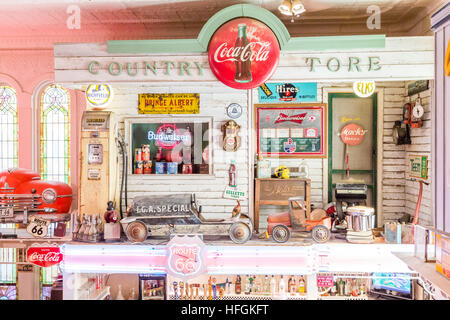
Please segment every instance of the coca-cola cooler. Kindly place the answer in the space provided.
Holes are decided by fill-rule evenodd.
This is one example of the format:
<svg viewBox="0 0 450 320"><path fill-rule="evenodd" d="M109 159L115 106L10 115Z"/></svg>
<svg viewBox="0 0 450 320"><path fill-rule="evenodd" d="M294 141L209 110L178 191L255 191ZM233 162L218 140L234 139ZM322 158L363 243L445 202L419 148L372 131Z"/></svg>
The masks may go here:
<svg viewBox="0 0 450 320"><path fill-rule="evenodd" d="M140 300L166 300L166 286L167 278L165 275L143 274L139 274L139 294Z"/></svg>

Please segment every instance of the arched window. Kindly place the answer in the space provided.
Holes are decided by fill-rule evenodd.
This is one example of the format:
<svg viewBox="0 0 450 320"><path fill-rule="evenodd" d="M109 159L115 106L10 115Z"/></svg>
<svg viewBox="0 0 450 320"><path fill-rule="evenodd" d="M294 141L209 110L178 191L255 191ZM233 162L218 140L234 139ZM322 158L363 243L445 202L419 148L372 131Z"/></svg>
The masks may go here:
<svg viewBox="0 0 450 320"><path fill-rule="evenodd" d="M13 167L17 167L18 163L18 135L17 112L17 98L15 90L8 86L0 86L0 171Z"/></svg>
<svg viewBox="0 0 450 320"><path fill-rule="evenodd" d="M69 152L70 138L70 97L68 91L62 87L57 85L49 85L43 92L41 98L40 121L41 126L40 135L40 172L43 180L50 180L70 183L70 156Z"/></svg>

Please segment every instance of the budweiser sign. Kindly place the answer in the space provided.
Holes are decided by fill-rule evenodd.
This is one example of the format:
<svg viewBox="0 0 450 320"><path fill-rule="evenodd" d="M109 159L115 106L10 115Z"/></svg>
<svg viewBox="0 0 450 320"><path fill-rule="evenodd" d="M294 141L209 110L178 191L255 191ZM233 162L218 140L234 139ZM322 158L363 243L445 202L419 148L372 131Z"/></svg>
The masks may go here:
<svg viewBox="0 0 450 320"><path fill-rule="evenodd" d="M249 89L257 87L269 79L275 70L278 64L280 51L277 38L270 28L260 21L248 18L239 18L229 21L216 30L210 42L208 52L209 64L212 71L217 78L226 85L238 89Z"/></svg>
<svg viewBox="0 0 450 320"><path fill-rule="evenodd" d="M294 115L290 115L290 116L283 113L280 113L274 122L275 124L284 122L288 121L301 124L305 120L307 113L305 113Z"/></svg>
<svg viewBox="0 0 450 320"><path fill-rule="evenodd" d="M60 247L31 247L27 249L27 261L38 266L43 267L49 267L60 263L63 259L63 255L60 251Z"/></svg>
<svg viewBox="0 0 450 320"><path fill-rule="evenodd" d="M343 142L348 145L353 146L360 144L362 141L364 136L368 130L365 130L360 126L356 124L348 124L341 130L341 134L340 135Z"/></svg>

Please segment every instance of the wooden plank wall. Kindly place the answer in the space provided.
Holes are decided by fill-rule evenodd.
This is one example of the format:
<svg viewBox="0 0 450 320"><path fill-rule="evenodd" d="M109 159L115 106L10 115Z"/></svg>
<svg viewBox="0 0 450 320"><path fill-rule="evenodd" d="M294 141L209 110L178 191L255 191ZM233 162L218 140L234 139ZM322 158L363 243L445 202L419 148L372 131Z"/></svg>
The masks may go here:
<svg viewBox="0 0 450 320"><path fill-rule="evenodd" d="M137 116L138 93L200 93L200 116L213 117L213 125L214 129L213 136L214 144L213 157L214 161L213 176L201 178L179 175L175 177L148 175L129 175L128 186L128 205L135 196L146 195L156 195L190 193L196 193L199 205L203 206L203 213L206 218L218 218L231 217L231 212L237 201L222 198L223 192L228 182L228 169L232 159L236 161L237 171L237 182L239 186L248 190L248 137L247 133L248 127L248 98L247 91L236 90L217 83L204 83L200 85L171 83L165 86L154 84L147 84L140 86L114 86L114 101L108 106L108 110L115 112L119 119L122 131L124 135L124 117ZM225 152L222 148L221 137L221 126L224 121L229 119L226 115L225 108L232 102L239 103L243 108L243 115L235 121L240 125L241 147L237 152ZM246 200L241 203L243 213L248 213L248 201ZM189 115L177 115L181 117L189 117ZM165 115L156 115L161 118ZM120 169L122 164L120 159Z"/></svg>
<svg viewBox="0 0 450 320"><path fill-rule="evenodd" d="M396 120L401 120L402 114L402 109L405 99L405 81L388 81L386 82L376 82L377 89L383 88L384 94L382 98L384 107L382 140L383 146L383 157L379 159L383 165L383 172L379 172L382 176L382 194L377 196L382 197L382 209L377 213L382 215L384 220L389 220L396 219L402 216L405 212L406 201L405 196L405 146L395 146L392 139L392 129ZM326 182L323 175L324 169L322 159L275 159L271 161L273 167L283 164L289 166L298 166L301 161L305 161L309 167L309 172L312 180L311 197L311 201L315 208L321 208L327 204L323 200L323 192ZM338 89L343 88L352 88L352 82L330 83L323 83L318 83L318 102L322 102L323 98L324 88L327 88L330 92L334 88ZM263 229L267 227L267 216L272 213L284 211L288 207L268 206L262 206L260 213L260 228ZM254 101L258 104L257 93L257 89L253 91L255 97ZM431 116L427 113L426 117Z"/></svg>
<svg viewBox="0 0 450 320"><path fill-rule="evenodd" d="M405 103L408 102L414 103L418 97L420 98L422 106L424 107L423 128L411 128L411 145L407 145L405 149L405 166L406 170L405 179L405 211L413 216L415 211L419 190L419 183L411 181L408 173L409 167L409 154L427 155L429 157L428 164L428 178L427 182L431 182L432 171L433 169L431 165L432 131L432 88L410 97L407 96L407 84L405 90ZM432 211L432 186L424 184L419 216L419 224L425 226L434 226L434 221Z"/></svg>

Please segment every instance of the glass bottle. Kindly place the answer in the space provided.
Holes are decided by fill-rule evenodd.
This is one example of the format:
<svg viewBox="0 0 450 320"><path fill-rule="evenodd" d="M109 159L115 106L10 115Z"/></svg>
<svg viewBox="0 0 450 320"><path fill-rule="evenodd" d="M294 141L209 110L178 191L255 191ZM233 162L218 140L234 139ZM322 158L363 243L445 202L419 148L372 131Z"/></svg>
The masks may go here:
<svg viewBox="0 0 450 320"><path fill-rule="evenodd" d="M345 291L345 296L350 296L351 294L351 281L350 279L346 279L345 282L344 293Z"/></svg>
<svg viewBox="0 0 450 320"><path fill-rule="evenodd" d="M263 290L264 294L269 294L270 292L270 281L267 275L265 275Z"/></svg>
<svg viewBox="0 0 450 320"><path fill-rule="evenodd" d="M286 286L285 281L283 277L283 276L282 274L280 279L279 286L279 293L284 296L286 292Z"/></svg>
<svg viewBox="0 0 450 320"><path fill-rule="evenodd" d="M276 279L273 274L270 281L270 293L272 297L275 295L276 291L277 283Z"/></svg>
<svg viewBox="0 0 450 320"><path fill-rule="evenodd" d="M122 293L122 286L120 283L118 286L118 292L116 298L116 300L125 300L125 299Z"/></svg>
<svg viewBox="0 0 450 320"><path fill-rule="evenodd" d="M89 234L92 224L92 218L90 214L87 218L87 220L84 232L82 238L84 241L89 240Z"/></svg>
<svg viewBox="0 0 450 320"><path fill-rule="evenodd" d="M235 294L241 294L241 278L238 274L237 277L235 284Z"/></svg>
<svg viewBox="0 0 450 320"><path fill-rule="evenodd" d="M333 280L333 285L330 291L330 295L332 296L336 296L337 292L337 280L336 282L334 281Z"/></svg>
<svg viewBox="0 0 450 320"><path fill-rule="evenodd" d="M345 294L345 284L342 278L338 279L337 278L337 282L338 294L340 296L344 296Z"/></svg>
<svg viewBox="0 0 450 320"><path fill-rule="evenodd" d="M304 294L306 291L305 285L305 281L302 275L299 280L299 292L300 294Z"/></svg>
<svg viewBox="0 0 450 320"><path fill-rule="evenodd" d="M81 219L81 224L76 236L76 237L78 240L82 240L86 227L86 225L87 223L85 214L83 212Z"/></svg>
<svg viewBox="0 0 450 320"><path fill-rule="evenodd" d="M91 225L88 234L88 240L91 241L96 241L97 239L97 221L96 216L92 216Z"/></svg>

